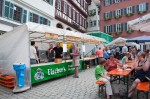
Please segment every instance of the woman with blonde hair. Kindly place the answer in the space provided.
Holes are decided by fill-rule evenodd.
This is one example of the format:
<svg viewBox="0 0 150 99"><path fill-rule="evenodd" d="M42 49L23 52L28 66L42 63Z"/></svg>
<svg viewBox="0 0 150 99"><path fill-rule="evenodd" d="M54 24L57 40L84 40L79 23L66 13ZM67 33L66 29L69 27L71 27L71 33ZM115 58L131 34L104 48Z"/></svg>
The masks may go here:
<svg viewBox="0 0 150 99"><path fill-rule="evenodd" d="M145 53L141 52L140 51L137 55L137 60L138 58L137 63L135 67L135 72L136 70L135 75L135 79L130 89L129 90L128 95L129 99L131 99L131 95L135 92L135 89L138 84L138 83L143 82L144 82L148 81L147 77L150 78L150 61L146 60L145 59Z"/></svg>

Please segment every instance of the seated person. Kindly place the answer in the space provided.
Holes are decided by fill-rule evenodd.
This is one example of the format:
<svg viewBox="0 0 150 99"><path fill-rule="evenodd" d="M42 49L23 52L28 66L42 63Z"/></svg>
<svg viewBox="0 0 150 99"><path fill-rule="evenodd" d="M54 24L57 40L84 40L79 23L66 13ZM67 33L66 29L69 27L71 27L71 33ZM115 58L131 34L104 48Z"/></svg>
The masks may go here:
<svg viewBox="0 0 150 99"><path fill-rule="evenodd" d="M124 57L123 57L121 61L122 61L122 64L127 64L125 63L131 62L132 58L131 59L131 55L128 51Z"/></svg>
<svg viewBox="0 0 150 99"><path fill-rule="evenodd" d="M121 64L119 60L113 57L115 56L112 54L110 54L110 59L107 60L105 64L105 69L108 71L110 71L117 68L118 67L116 66Z"/></svg>
<svg viewBox="0 0 150 99"><path fill-rule="evenodd" d="M110 99L110 95L112 95L112 89L109 79L110 81L110 77L106 75L108 74L107 73L105 69L104 70L104 65L106 61L104 58L101 58L101 61L99 61L99 65L97 66L96 66L95 70L95 74L96 80L105 82L106 86L106 89L107 99Z"/></svg>
<svg viewBox="0 0 150 99"><path fill-rule="evenodd" d="M139 52L137 56L138 62L137 60L137 65L135 67L136 72L135 75L135 79L131 87L128 92L128 95L129 99L131 99L131 95L134 93L135 89L138 84L138 83L143 82L144 82L148 81L147 77L150 78L150 61L149 60L145 60L145 53Z"/></svg>

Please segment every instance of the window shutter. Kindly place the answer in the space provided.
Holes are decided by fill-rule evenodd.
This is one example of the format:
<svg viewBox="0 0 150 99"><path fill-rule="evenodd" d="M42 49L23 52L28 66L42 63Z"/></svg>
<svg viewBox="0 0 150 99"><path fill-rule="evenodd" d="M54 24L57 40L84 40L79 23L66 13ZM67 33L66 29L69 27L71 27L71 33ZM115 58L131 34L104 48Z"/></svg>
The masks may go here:
<svg viewBox="0 0 150 99"><path fill-rule="evenodd" d="M84 2L86 1L83 0L83 9L84 7Z"/></svg>
<svg viewBox="0 0 150 99"><path fill-rule="evenodd" d="M30 20L28 21L33 22L33 13L30 12L29 16L30 14L29 18L30 16Z"/></svg>
<svg viewBox="0 0 150 99"><path fill-rule="evenodd" d="M110 26L111 28L110 32L113 32L112 25Z"/></svg>
<svg viewBox="0 0 150 99"><path fill-rule="evenodd" d="M112 19L112 11L110 11L110 16Z"/></svg>
<svg viewBox="0 0 150 99"><path fill-rule="evenodd" d="M113 3L115 3L115 0L113 0Z"/></svg>
<svg viewBox="0 0 150 99"><path fill-rule="evenodd" d="M13 10L14 6L11 2L9 6L10 7L10 11L9 16L10 19L13 19L14 12L14 8Z"/></svg>
<svg viewBox="0 0 150 99"><path fill-rule="evenodd" d="M104 26L104 33L106 33L106 26Z"/></svg>
<svg viewBox="0 0 150 99"><path fill-rule="evenodd" d="M105 7L106 5L105 0L104 0L103 4L104 4Z"/></svg>
<svg viewBox="0 0 150 99"><path fill-rule="evenodd" d="M149 7L148 9L149 6L149 3L146 3L146 11L149 11Z"/></svg>
<svg viewBox="0 0 150 99"><path fill-rule="evenodd" d="M61 3L61 10L63 13L64 9L64 1L62 0Z"/></svg>
<svg viewBox="0 0 150 99"><path fill-rule="evenodd" d="M132 6L132 11L134 14L135 10L134 8L136 7Z"/></svg>
<svg viewBox="0 0 150 99"><path fill-rule="evenodd" d="M122 0L119 1L122 2Z"/></svg>
<svg viewBox="0 0 150 99"><path fill-rule="evenodd" d="M114 17L116 17L116 13L115 15L116 11L114 9Z"/></svg>
<svg viewBox="0 0 150 99"><path fill-rule="evenodd" d="M77 22L77 12L75 10L75 22Z"/></svg>
<svg viewBox="0 0 150 99"><path fill-rule="evenodd" d="M27 15L27 10L24 10L23 8L22 19L22 23L26 23Z"/></svg>
<svg viewBox="0 0 150 99"><path fill-rule="evenodd" d="M139 12L139 5L135 6L137 7L137 12Z"/></svg>
<svg viewBox="0 0 150 99"><path fill-rule="evenodd" d="M110 6L112 4L112 0L110 0Z"/></svg>
<svg viewBox="0 0 150 99"><path fill-rule="evenodd" d="M121 26L121 30L124 31L123 24L122 22Z"/></svg>
<svg viewBox="0 0 150 99"><path fill-rule="evenodd" d="M114 32L116 32L116 24L114 24Z"/></svg>
<svg viewBox="0 0 150 99"><path fill-rule="evenodd" d="M127 23L125 23L125 29L127 32Z"/></svg>
<svg viewBox="0 0 150 99"><path fill-rule="evenodd" d="M127 8L124 8L124 14L127 15Z"/></svg>
<svg viewBox="0 0 150 99"><path fill-rule="evenodd" d="M121 16L123 16L123 9L121 9Z"/></svg>

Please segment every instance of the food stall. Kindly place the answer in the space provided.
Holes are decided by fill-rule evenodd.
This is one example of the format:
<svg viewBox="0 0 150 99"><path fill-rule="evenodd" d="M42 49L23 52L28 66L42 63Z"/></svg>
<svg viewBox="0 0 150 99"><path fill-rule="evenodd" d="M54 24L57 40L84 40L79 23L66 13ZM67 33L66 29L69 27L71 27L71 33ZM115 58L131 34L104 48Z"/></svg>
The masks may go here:
<svg viewBox="0 0 150 99"><path fill-rule="evenodd" d="M13 64L16 63L23 63L27 66L24 72L25 77L24 81L26 85L22 88L18 88L17 84L14 89L14 92L19 92L24 91L31 88L32 84L34 84L48 80L54 78L74 73L74 66L72 66L72 60L68 60L64 59L63 61L59 63L49 62L47 60L44 56L48 48L50 43L61 42L63 42L63 46L64 54L66 51L65 44L68 42L76 42L82 45L88 42L89 43L96 43L103 42L103 39L97 39L92 37L88 37L88 40L83 38L87 38L85 34L73 32L43 25L38 24L34 23L27 23L23 25L15 28L14 30L7 33L1 36L0 37L0 66L1 70L0 73L14 75L17 79L15 71L13 69ZM42 63L37 64L33 65L30 65L30 50L29 52L30 46L30 41L35 41L38 46L39 50L42 50L41 55L43 55L42 59L41 60ZM83 56L81 60L80 59L80 64L79 69L82 70L82 64L83 60L87 60L84 57L84 53ZM84 49L81 50L85 50L85 45L83 47ZM8 44L10 45L8 47L7 43Z"/></svg>

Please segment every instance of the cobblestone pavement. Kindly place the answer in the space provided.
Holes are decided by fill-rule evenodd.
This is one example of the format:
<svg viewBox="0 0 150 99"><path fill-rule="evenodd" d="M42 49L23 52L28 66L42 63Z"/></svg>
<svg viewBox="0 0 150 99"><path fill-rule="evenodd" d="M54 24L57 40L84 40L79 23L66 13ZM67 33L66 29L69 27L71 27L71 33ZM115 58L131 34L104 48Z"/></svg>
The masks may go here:
<svg viewBox="0 0 150 99"><path fill-rule="evenodd" d="M91 68L89 69L88 69L79 73L80 78L73 78L72 75L66 77L62 77L57 79L50 80L46 82L38 84L39 85L34 85L32 89L22 93L13 94L12 91L12 89L8 89L1 86L0 87L0 99L105 99L103 93L101 97L98 97L98 85L95 84L94 69L95 68ZM115 86L118 87L119 87L121 93L124 93L124 88L117 85ZM144 95L139 95L142 96L138 99L144 99L143 96ZM113 99L120 99L122 98L113 97ZM136 97L133 97L133 99L136 99Z"/></svg>

